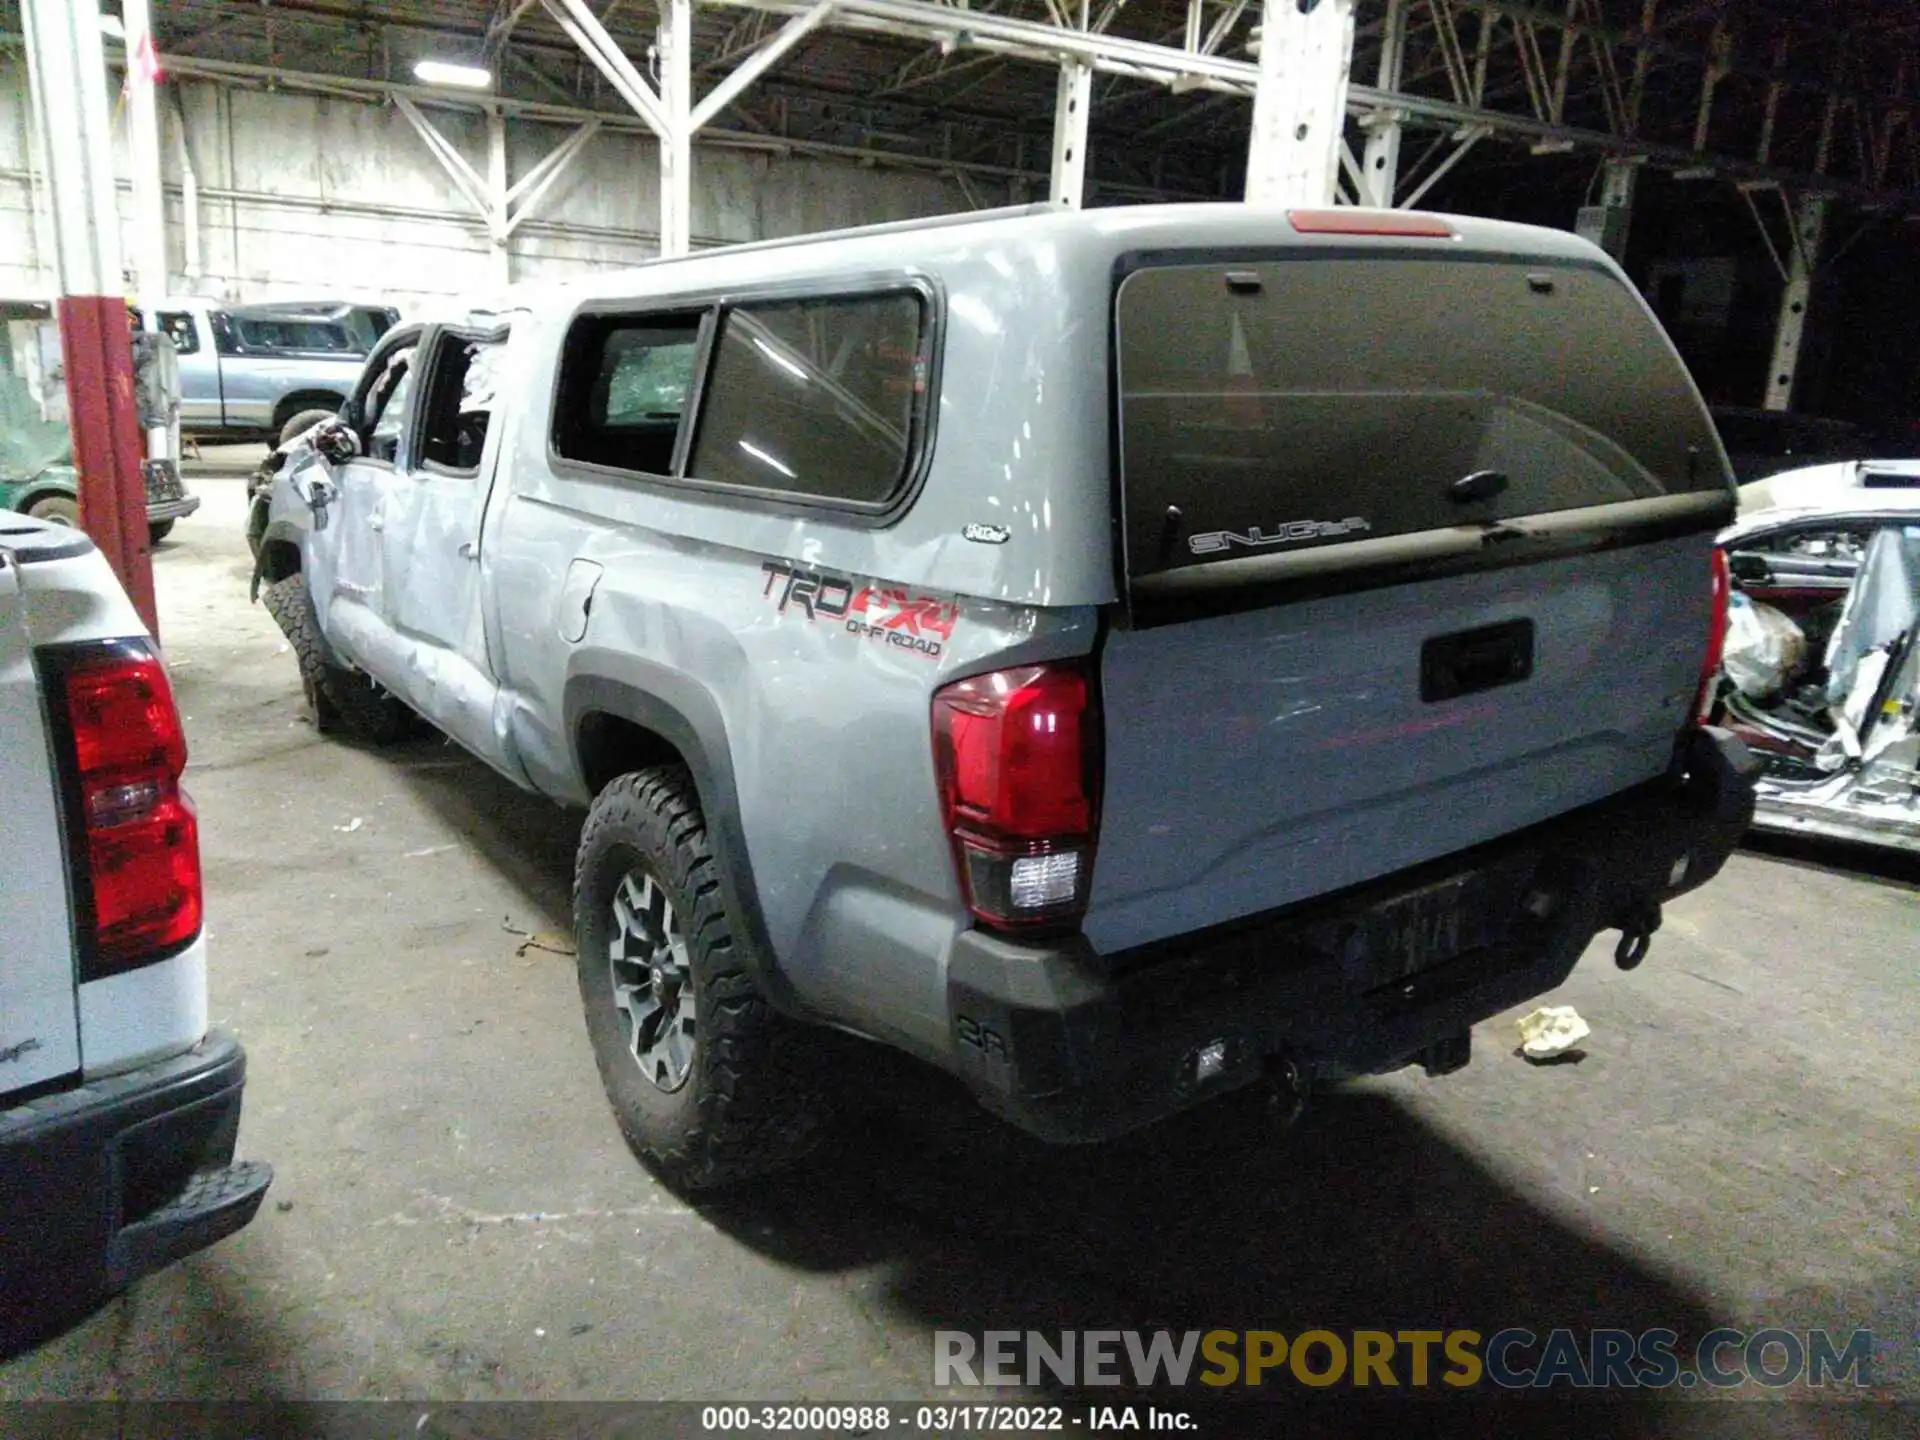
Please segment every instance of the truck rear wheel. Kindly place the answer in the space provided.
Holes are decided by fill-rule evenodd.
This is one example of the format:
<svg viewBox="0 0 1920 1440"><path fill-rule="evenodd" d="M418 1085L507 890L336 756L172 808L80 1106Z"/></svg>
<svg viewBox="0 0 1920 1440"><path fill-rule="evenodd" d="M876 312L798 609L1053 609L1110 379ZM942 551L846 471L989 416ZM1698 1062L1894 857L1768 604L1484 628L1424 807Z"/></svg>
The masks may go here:
<svg viewBox="0 0 1920 1440"><path fill-rule="evenodd" d="M415 724L409 708L365 675L327 662L303 574L296 574L263 587L260 598L289 641L300 673L303 691L320 733L339 733L375 744L394 743L408 736Z"/></svg>
<svg viewBox="0 0 1920 1440"><path fill-rule="evenodd" d="M706 1191L754 1178L793 1162L813 1148L822 1132L826 1109L816 1039L766 1004L743 960L736 924L728 912L696 793L684 770L662 767L622 775L600 792L583 827L576 863L574 903L578 977L590 1040L610 1103L632 1149L672 1187L683 1192Z"/></svg>

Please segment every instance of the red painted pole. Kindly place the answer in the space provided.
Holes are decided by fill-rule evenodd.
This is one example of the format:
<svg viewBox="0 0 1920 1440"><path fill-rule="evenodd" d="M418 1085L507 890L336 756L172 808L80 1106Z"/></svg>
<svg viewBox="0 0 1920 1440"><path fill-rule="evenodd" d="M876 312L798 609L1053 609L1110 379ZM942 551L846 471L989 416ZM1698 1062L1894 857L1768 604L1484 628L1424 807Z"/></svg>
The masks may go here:
<svg viewBox="0 0 1920 1440"><path fill-rule="evenodd" d="M114 173L111 114L97 5L69 0L23 0L28 65L34 98L50 158L48 190L57 249L60 329L80 497L81 524L105 555L149 629L158 636L145 502L141 433L133 389L131 343L119 246L119 220Z"/></svg>
<svg viewBox="0 0 1920 1440"><path fill-rule="evenodd" d="M123 297L64 295L59 302L58 311L80 498L81 525L103 552L150 631L158 638L142 461L143 441L134 397L130 329Z"/></svg>

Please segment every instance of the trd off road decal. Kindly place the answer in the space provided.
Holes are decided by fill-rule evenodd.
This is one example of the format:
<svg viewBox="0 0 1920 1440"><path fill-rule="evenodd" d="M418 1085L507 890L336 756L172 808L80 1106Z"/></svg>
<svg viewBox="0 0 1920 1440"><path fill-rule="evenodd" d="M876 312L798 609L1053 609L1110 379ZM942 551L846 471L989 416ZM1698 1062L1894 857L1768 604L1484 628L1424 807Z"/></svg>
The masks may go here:
<svg viewBox="0 0 1920 1440"><path fill-rule="evenodd" d="M777 611L784 614L790 607L799 609L811 621L821 618L843 621L848 633L935 659L941 655L958 619L959 604L924 596L913 596L904 588L857 585L848 579L771 560L762 565L765 582L762 595L772 597L778 586Z"/></svg>
<svg viewBox="0 0 1920 1440"><path fill-rule="evenodd" d="M822 615L832 618L841 618L847 614L854 596L853 584L846 579L771 561L763 564L762 569L767 578L763 588L763 596L772 594L776 581L782 585L776 611L784 614L790 606L800 608L811 621Z"/></svg>

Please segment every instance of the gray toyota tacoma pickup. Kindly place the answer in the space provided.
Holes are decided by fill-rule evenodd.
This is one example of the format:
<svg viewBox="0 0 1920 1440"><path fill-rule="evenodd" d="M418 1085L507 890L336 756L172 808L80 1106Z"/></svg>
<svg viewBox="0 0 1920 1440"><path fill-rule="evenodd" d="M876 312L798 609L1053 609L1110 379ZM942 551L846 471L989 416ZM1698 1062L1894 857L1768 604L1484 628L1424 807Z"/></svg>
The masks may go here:
<svg viewBox="0 0 1920 1440"><path fill-rule="evenodd" d="M606 1091L634 1148L676 1185L695 1190L766 1170L805 1149L821 1112L818 1025L889 1043L961 1076L992 1111L1050 1140L1105 1138L1256 1081L1289 1088L1419 1063L1438 1073L1466 1063L1473 1023L1559 985L1597 932L1619 929L1618 961L1638 965L1665 901L1712 878L1750 818L1752 759L1698 719L1726 602L1711 543L1735 505L1725 458L1698 393L1646 305L1601 251L1563 232L1403 212L1270 210L1235 205L998 213L737 248L643 267L386 335L339 419L277 453L256 578L292 644L321 724L373 739L401 735L415 712L518 784L587 808L574 881L580 988Z"/></svg>

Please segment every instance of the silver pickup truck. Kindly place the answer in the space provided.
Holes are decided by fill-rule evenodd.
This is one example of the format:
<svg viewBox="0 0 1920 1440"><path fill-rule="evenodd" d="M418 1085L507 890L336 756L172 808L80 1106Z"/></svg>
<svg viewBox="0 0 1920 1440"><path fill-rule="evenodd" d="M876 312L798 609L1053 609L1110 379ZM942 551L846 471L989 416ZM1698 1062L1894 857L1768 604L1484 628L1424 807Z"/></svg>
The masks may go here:
<svg viewBox="0 0 1920 1440"><path fill-rule="evenodd" d="M175 340L182 391L180 425L184 434L199 438L276 441L338 411L356 381L367 354L397 318L397 312L384 307L328 302L231 307L205 299L185 297L165 299L155 306L156 327Z"/></svg>
<svg viewBox="0 0 1920 1440"><path fill-rule="evenodd" d="M606 1091L635 1150L685 1189L737 1181L805 1148L836 1073L815 1026L857 1032L959 1074L992 1111L1052 1140L1097 1140L1255 1083L1296 1101L1312 1084L1415 1064L1440 1074L1466 1064L1474 1023L1559 985L1599 931L1619 930L1618 965L1639 966L1666 901L1713 878L1752 816L1752 756L1699 719L1728 600L1712 542L1735 508L1727 463L1699 394L1644 302L1603 252L1569 234L1456 216L1193 205L991 214L719 251L528 294L509 308L396 329L376 350L340 417L277 455L257 574L323 721L380 739L416 712L518 784L588 808L573 877L579 989Z"/></svg>

